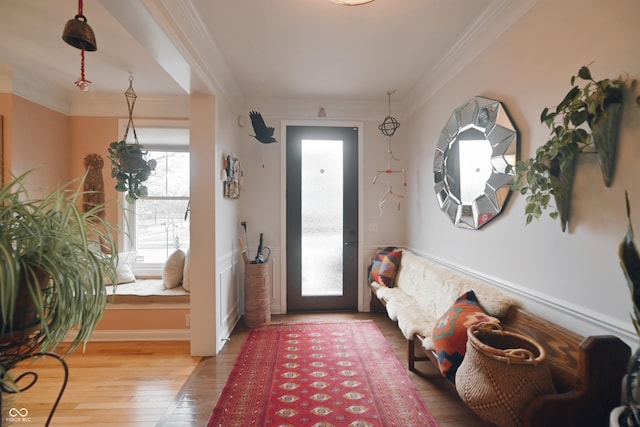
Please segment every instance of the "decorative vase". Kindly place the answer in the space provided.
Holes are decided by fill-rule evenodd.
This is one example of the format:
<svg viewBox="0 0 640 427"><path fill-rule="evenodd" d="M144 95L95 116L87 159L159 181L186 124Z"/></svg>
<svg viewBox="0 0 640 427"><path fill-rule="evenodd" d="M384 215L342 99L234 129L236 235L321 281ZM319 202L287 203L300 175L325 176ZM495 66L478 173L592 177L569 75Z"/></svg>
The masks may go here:
<svg viewBox="0 0 640 427"><path fill-rule="evenodd" d="M619 130L622 117L623 108L622 99L622 91L618 90L619 94L613 96L605 100L604 107L605 114L601 119L594 123L590 123L593 140L604 181L607 188L612 185L617 157L617 152L619 137Z"/></svg>
<svg viewBox="0 0 640 427"><path fill-rule="evenodd" d="M576 153L567 154L567 166L561 167L562 160L560 155L551 160L550 165L550 181L553 188L553 193L560 219L562 231L565 232L569 218L572 190L575 171Z"/></svg>
<svg viewBox="0 0 640 427"><path fill-rule="evenodd" d="M630 358L626 376L624 380L624 387L623 391L624 395L626 408L622 417L620 425L630 427L640 427L640 393L640 347Z"/></svg>

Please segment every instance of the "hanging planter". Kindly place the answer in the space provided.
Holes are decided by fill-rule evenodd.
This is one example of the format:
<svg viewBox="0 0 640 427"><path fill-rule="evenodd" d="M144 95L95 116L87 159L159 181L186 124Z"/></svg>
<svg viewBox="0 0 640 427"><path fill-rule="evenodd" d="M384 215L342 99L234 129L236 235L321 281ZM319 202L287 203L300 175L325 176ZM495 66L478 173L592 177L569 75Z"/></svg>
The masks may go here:
<svg viewBox="0 0 640 427"><path fill-rule="evenodd" d="M634 80L628 81L621 78L611 79L594 80L588 67L582 66L577 76L573 76L571 80L572 86L578 78L585 82L583 86L575 86L565 99L564 111L561 113L567 115L574 126L579 126L586 122L590 131L590 139L586 145L593 143L599 162L605 185L610 188L613 181L617 156L617 150L619 142L619 131L623 110L623 99L625 89L634 89L638 83Z"/></svg>
<svg viewBox="0 0 640 427"><path fill-rule="evenodd" d="M566 231L566 226L569 220L572 190L577 156L587 137L586 131L582 129L573 129L553 134L549 141L536 151L536 156L525 161L517 161L515 180L513 186L514 190L519 190L522 195L526 195L525 216L527 225L535 218L538 219L545 210L549 210L549 216L554 219L560 217L562 232Z"/></svg>
<svg viewBox="0 0 640 427"><path fill-rule="evenodd" d="M117 180L115 190L126 193L125 198L128 202L133 204L136 200L148 197L148 188L143 183L148 179L155 169L157 164L156 160L147 158L148 153L144 151L143 147L138 141L132 117L136 98L137 98L132 86L133 77L131 75L129 87L125 93L129 110L129 119L123 140L110 143L108 151L110 159L112 163L112 171L111 176ZM133 131L134 139L135 143L129 144L126 141L130 127Z"/></svg>
<svg viewBox="0 0 640 427"><path fill-rule="evenodd" d="M148 189L143 183L147 180L155 169L156 165L156 160L152 159L146 160L147 153L143 149L142 145L137 143L131 144L127 144L125 140L112 142L109 147L109 156L112 162L112 171L111 176L117 180L115 190L126 193L125 198L129 203L135 203L136 200L148 197Z"/></svg>
<svg viewBox="0 0 640 427"><path fill-rule="evenodd" d="M527 160L517 162L515 180L512 188L527 196L525 210L527 225L535 218L539 218L544 210L551 208L550 215L553 219L560 217L563 232L568 222L576 155L592 145L598 157L606 187L610 186L612 182L617 154L618 134L622 112L624 88L635 88L636 80L608 79L596 81L592 78L589 68L583 65L576 76L571 77L572 88L555 108L544 108L540 119L550 130L549 140L536 151L536 156ZM576 84L577 78L586 82L582 87ZM556 200L556 210L551 205L551 195ZM635 101L640 105L640 97Z"/></svg>
<svg viewBox="0 0 640 427"><path fill-rule="evenodd" d="M617 151L619 143L619 131L623 110L623 92L621 88L614 88L612 87L606 90L606 96L602 105L602 114L598 116L590 114L588 122L592 132L592 136L594 145L599 162L605 185L608 187L612 185L617 157Z"/></svg>
<svg viewBox="0 0 640 427"><path fill-rule="evenodd" d="M562 231L566 232L566 226L569 220L572 190L575 173L576 153L570 153L561 160L559 156L550 161L549 179L552 188L551 193L553 194L561 224Z"/></svg>

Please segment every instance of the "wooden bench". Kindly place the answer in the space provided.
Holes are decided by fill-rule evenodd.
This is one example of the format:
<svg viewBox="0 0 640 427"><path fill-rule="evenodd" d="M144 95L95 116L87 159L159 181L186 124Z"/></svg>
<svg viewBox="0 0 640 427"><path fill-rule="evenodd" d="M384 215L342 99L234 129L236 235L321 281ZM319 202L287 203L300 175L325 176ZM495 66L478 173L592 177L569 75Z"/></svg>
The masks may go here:
<svg viewBox="0 0 640 427"><path fill-rule="evenodd" d="M524 414L523 426L607 426L611 409L620 405L622 379L626 372L631 352L629 346L615 336L594 336L584 337L525 310L520 302L509 298L491 285L465 275L441 264L403 250L393 289L371 282L371 311L385 312L394 320L398 320L398 326L408 341L408 369L425 378L429 377L415 366L419 362L439 363L430 337L436 321L449 307L457 296L474 289L480 304L488 314L500 318L504 329L531 337L544 346L555 387L557 393L540 396L531 401ZM411 316L410 310L422 311L418 316ZM456 393L455 385L449 382Z"/></svg>
<svg viewBox="0 0 640 427"><path fill-rule="evenodd" d="M590 336L586 338L524 310L514 307L501 322L505 330L516 332L532 337L544 346L547 353L547 358L557 393L540 396L532 401L526 409L523 422L523 426L608 426L609 413L615 407L620 405L622 379L626 371L631 352L629 346L615 336ZM416 366L416 362L426 361L438 364L435 353L424 350L421 343L424 338L416 335L413 340L408 340L408 369L420 376L427 377Z"/></svg>

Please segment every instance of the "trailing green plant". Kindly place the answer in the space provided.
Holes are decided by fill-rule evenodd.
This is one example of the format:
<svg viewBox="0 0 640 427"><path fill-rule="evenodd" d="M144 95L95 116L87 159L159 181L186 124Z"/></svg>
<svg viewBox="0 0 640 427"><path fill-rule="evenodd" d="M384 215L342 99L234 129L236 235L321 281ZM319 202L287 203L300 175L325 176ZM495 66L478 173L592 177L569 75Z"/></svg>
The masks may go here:
<svg viewBox="0 0 640 427"><path fill-rule="evenodd" d="M548 210L551 218L567 215L572 183L568 174L572 174L577 154L594 145L593 128L610 115L609 105L613 103L622 104L624 89L635 89L637 81L620 78L612 79L594 80L588 66L582 66L576 75L571 77L572 87L556 107L544 107L540 117L541 122L549 128L550 134L546 143L537 149L534 157L516 162L513 189L526 196L525 214L527 224L541 216L544 210ZM559 212L559 207L552 204L552 196L566 205L567 212ZM558 181L563 181L565 188L557 187ZM640 106L640 96L635 100Z"/></svg>
<svg viewBox="0 0 640 427"><path fill-rule="evenodd" d="M139 143L128 144L125 140L110 143L108 150L112 166L111 176L117 180L115 189L120 192L126 193L125 198L129 203L134 203L138 199L142 199L148 197L148 188L143 184L150 176L155 169L157 163L155 159L146 159L148 154Z"/></svg>
<svg viewBox="0 0 640 427"><path fill-rule="evenodd" d="M76 333L67 351L72 352L81 344L86 342L103 315L107 302L105 277L117 284L116 268L117 256L106 253L101 248L115 248L114 227L100 216L105 205L98 205L84 212L80 208L83 192L83 180L74 180L60 186L51 192L39 198L31 198L25 184L27 173L15 178L0 189L0 347L0 372L5 371L7 360L4 348L19 338L25 327L21 324L25 310L33 310L35 322L27 325L41 335L40 352L55 349L72 330ZM33 332L26 330L27 336Z"/></svg>

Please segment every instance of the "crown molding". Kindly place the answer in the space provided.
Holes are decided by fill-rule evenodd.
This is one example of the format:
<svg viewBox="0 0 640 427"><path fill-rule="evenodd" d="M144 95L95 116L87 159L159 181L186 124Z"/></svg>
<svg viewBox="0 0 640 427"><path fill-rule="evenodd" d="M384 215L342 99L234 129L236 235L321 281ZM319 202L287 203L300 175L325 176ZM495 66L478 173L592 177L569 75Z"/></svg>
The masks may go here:
<svg viewBox="0 0 640 427"><path fill-rule="evenodd" d="M128 117L128 108L124 94L81 92L71 94L71 100L69 112L69 116L124 117ZM135 117L188 118L190 113L190 95L162 95L148 96L144 96L139 96L136 100L134 113Z"/></svg>
<svg viewBox="0 0 640 427"><path fill-rule="evenodd" d="M0 65L0 93L10 93L68 116L124 116L128 116L128 112L126 100L123 94L108 93L84 92L76 90L70 91L60 90L50 86L27 71L14 66ZM135 111L136 116L145 117L188 118L190 110L190 95L156 95L140 97L136 100Z"/></svg>
<svg viewBox="0 0 640 427"><path fill-rule="evenodd" d="M382 99L378 102L366 101L354 101L330 99L302 99L280 98L276 99L270 98L246 98L242 111L259 110L264 117L281 118L285 117L292 120L317 120L321 121L342 120L373 121L378 120L382 122L389 113L387 100ZM392 115L399 118L402 113L396 105L392 104ZM320 107L325 109L326 117L318 117Z"/></svg>
<svg viewBox="0 0 640 427"><path fill-rule="evenodd" d="M185 0L178 2L171 0L143 0L145 6L155 21L167 35L191 67L192 81L191 93L207 93L222 96L237 110L241 107L244 96L225 60L219 48L203 22L199 13L191 0Z"/></svg>
<svg viewBox="0 0 640 427"><path fill-rule="evenodd" d="M479 16L475 22L438 63L428 71L405 99L403 103L403 110L406 114L410 114L423 105L438 91L456 76L478 56L519 20L536 4L539 0L493 0L491 6L486 8L486 12Z"/></svg>
<svg viewBox="0 0 640 427"><path fill-rule="evenodd" d="M10 93L63 114L69 114L70 106L68 98L68 92L54 87L37 78L27 70L11 65L0 65L0 92L5 93Z"/></svg>

